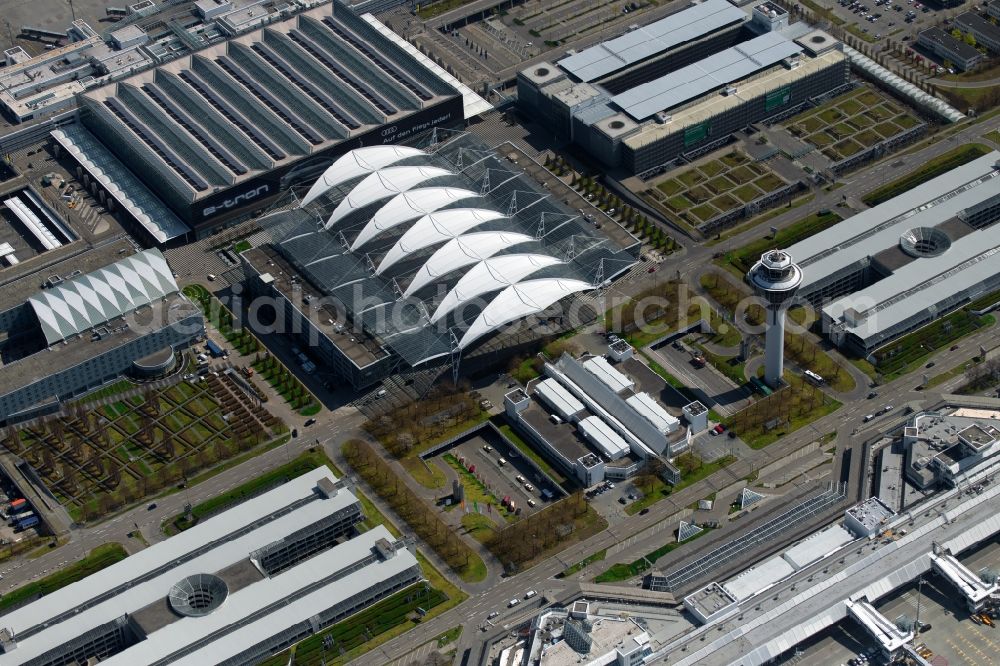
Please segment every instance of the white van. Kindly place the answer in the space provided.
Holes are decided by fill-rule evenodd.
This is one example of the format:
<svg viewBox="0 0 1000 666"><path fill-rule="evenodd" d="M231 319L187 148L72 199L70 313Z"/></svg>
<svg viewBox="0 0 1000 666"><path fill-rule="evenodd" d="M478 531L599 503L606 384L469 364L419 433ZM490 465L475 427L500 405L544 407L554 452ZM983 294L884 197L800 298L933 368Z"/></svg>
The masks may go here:
<svg viewBox="0 0 1000 666"><path fill-rule="evenodd" d="M563 421L558 415L552 414L550 416L550 421L554 424L558 425L562 423Z"/></svg>
<svg viewBox="0 0 1000 666"><path fill-rule="evenodd" d="M505 465L507 462L505 458L502 457L498 459L498 464L501 466Z"/></svg>
<svg viewBox="0 0 1000 666"><path fill-rule="evenodd" d="M529 590L525 595L525 599L530 599L537 595L536 591L532 590Z"/></svg>
<svg viewBox="0 0 1000 666"><path fill-rule="evenodd" d="M520 599L514 598L509 601L508 607L511 608L519 604L520 603Z"/></svg>
<svg viewBox="0 0 1000 666"><path fill-rule="evenodd" d="M875 418L874 414L869 414L864 417L864 422L869 422Z"/></svg>

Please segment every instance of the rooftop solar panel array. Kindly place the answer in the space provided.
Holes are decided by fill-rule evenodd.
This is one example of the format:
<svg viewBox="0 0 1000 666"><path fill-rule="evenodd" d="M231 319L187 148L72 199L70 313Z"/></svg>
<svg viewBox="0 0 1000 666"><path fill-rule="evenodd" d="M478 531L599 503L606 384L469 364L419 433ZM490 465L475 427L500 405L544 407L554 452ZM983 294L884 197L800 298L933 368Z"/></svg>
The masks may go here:
<svg viewBox="0 0 1000 666"><path fill-rule="evenodd" d="M755 72L774 65L791 56L801 53L800 47L778 33L770 32L746 42L613 97L611 101L637 121L641 121L659 112L681 105L710 91L746 77Z"/></svg>
<svg viewBox="0 0 1000 666"><path fill-rule="evenodd" d="M436 246L377 277L372 269L395 243L405 226L365 244L363 251L350 252L351 241L369 220L374 209L386 201L359 209L329 231L323 229L323 222L356 182L352 181L317 199L319 205L276 213L261 220L282 256L321 291L340 300L354 319L361 321L366 331L390 347L411 366L452 351L450 328L463 329L477 318L481 308L474 304L461 311L462 321L449 320L446 326L428 324L429 314L434 312L442 294L430 289L419 291L429 295L410 299L390 316L386 315L400 302L400 291L417 268L435 250ZM634 264L634 257L551 199L521 172L511 172L510 165L467 134L454 139L420 162L449 169L456 174L432 179L421 186L447 185L481 192L488 173L491 191L479 200L458 199L453 207L478 207L507 212L515 199L517 213L475 226L475 231L499 230L522 233L538 240L508 250L512 252L542 252L568 261L533 273L532 277L564 277L594 282L602 271L608 278ZM363 301L364 311L353 312L352 305ZM475 162L463 170L457 164Z"/></svg>
<svg viewBox="0 0 1000 666"><path fill-rule="evenodd" d="M141 149L177 192L191 200L270 168L288 158L308 155L321 146L341 141L421 109L439 95L458 95L457 91L431 74L377 31L335 2L319 7L117 83L87 92L85 108L103 107L92 113L100 118L85 117L111 148L120 139Z"/></svg>
<svg viewBox="0 0 1000 666"><path fill-rule="evenodd" d="M726 0L708 0L619 37L596 45L559 61L560 67L582 81L589 82L683 44L726 26L747 20L747 14Z"/></svg>

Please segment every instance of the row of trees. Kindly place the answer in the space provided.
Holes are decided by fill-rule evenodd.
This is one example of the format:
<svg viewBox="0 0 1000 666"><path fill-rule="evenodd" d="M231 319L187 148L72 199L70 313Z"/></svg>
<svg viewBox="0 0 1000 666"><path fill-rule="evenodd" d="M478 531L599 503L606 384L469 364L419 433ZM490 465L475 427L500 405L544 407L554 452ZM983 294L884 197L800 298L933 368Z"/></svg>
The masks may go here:
<svg viewBox="0 0 1000 666"><path fill-rule="evenodd" d="M550 505L541 511L527 516L492 533L485 541L485 545L502 564L509 573L517 572L525 565L562 542L571 538L576 530L578 521L591 510L582 493L578 491L572 495Z"/></svg>
<svg viewBox="0 0 1000 666"><path fill-rule="evenodd" d="M417 402L413 402L366 422L363 427L367 432L380 441L393 456L402 458L426 442L431 441L460 424L478 416L481 411L475 399L465 392L450 393L443 391L435 391Z"/></svg>
<svg viewBox="0 0 1000 666"><path fill-rule="evenodd" d="M962 393L970 393L979 392L997 385L1000 381L1000 358L993 358L977 364L973 364L966 369L965 374L966 383L958 390Z"/></svg>
<svg viewBox="0 0 1000 666"><path fill-rule="evenodd" d="M412 491L393 469L368 443L361 440L350 440L343 445L342 451L348 463L393 509L454 571L461 574L477 556L465 542L440 517L437 512Z"/></svg>
<svg viewBox="0 0 1000 666"><path fill-rule="evenodd" d="M808 415L824 405L828 399L824 393L810 384L797 380L795 384L756 401L734 416L730 425L731 429L739 433L745 439L762 434L782 426L797 418Z"/></svg>
<svg viewBox="0 0 1000 666"><path fill-rule="evenodd" d="M306 407L315 400L311 393L299 379L282 363L268 351L258 350L253 366L294 408L299 409Z"/></svg>

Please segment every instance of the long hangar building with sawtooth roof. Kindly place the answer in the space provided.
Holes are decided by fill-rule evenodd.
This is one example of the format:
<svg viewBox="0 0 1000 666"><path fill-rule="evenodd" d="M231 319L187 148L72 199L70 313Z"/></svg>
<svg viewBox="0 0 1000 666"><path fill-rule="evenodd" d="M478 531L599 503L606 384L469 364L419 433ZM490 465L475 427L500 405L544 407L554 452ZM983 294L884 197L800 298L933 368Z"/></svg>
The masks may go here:
<svg viewBox="0 0 1000 666"><path fill-rule="evenodd" d="M354 147L396 143L436 127L461 127L466 119L491 108L489 104L369 14L358 16L335 0L120 80L79 94L78 121L51 133L60 150L72 157L111 198L113 206L127 213L142 241L161 246L191 240L264 209L290 188L313 180L337 158Z"/></svg>

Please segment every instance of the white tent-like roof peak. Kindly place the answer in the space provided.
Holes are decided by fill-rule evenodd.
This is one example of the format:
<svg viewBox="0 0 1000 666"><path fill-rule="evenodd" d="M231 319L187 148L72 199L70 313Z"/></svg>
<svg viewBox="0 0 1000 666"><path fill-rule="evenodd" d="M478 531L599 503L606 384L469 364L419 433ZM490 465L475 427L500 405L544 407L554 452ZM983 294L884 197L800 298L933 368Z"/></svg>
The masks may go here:
<svg viewBox="0 0 1000 666"><path fill-rule="evenodd" d="M507 217L502 213L490 209L472 208L455 208L429 214L419 219L396 243L385 255L376 270L376 274L381 274L399 261L421 250L458 237L482 224Z"/></svg>
<svg viewBox="0 0 1000 666"><path fill-rule="evenodd" d="M300 202L299 207L304 207L331 189L355 178L363 176L408 158L426 154L423 150L404 146L389 145L358 148L350 151L335 161L315 182Z"/></svg>
<svg viewBox="0 0 1000 666"><path fill-rule="evenodd" d="M424 166L402 166L400 167L390 167L373 172L359 182L339 204L326 222L325 228L329 229L353 211L411 189L428 180L455 174L451 171L440 167Z"/></svg>
<svg viewBox="0 0 1000 666"><path fill-rule="evenodd" d="M479 198L479 194L467 189L451 187L430 187L413 189L396 195L376 212L354 240L351 250L356 251L367 243L385 232L453 204L471 199Z"/></svg>

